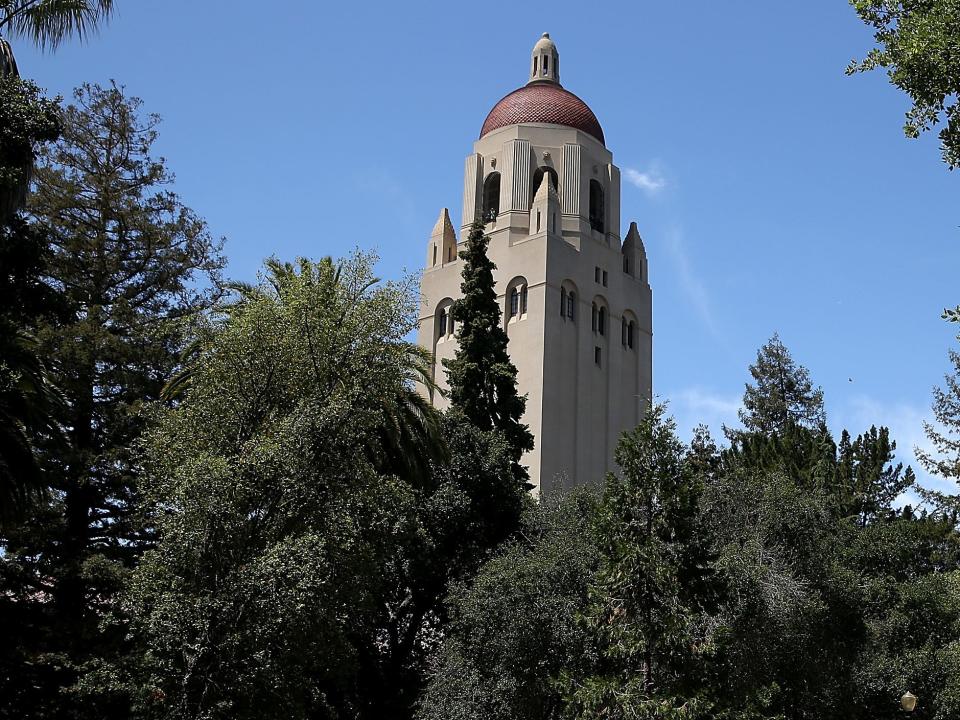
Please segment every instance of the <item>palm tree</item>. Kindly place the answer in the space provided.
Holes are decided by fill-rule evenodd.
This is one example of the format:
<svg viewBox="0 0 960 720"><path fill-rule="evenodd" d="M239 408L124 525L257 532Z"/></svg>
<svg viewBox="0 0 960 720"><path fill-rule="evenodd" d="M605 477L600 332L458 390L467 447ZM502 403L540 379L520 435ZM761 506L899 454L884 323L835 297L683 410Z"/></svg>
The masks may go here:
<svg viewBox="0 0 960 720"><path fill-rule="evenodd" d="M66 39L73 36L84 39L109 19L113 11L113 0L0 0L0 75L17 73L15 58L9 45L3 38L4 34L27 37L42 49L56 49Z"/></svg>
<svg viewBox="0 0 960 720"><path fill-rule="evenodd" d="M416 486L422 486L429 481L433 463L448 458L448 449L443 436L442 417L430 401L440 391L432 376L432 355L412 342L394 341L380 345L376 352L393 357L399 376L393 390L378 397L381 422L375 431L359 440L369 460L382 473L396 476ZM297 265L271 259L267 261L262 284L235 282L224 284L231 297L216 308L227 321L244 311L246 305L256 299L267 297L273 302L309 308L306 313L325 316L333 322L317 323L311 318L303 319L304 338L319 330L326 336L313 338L317 345L325 347L334 354L353 352L351 335L335 330L351 323L350 315L364 315L363 306L369 290L380 282L378 278L353 276L345 283L343 266L327 256L316 263L301 259ZM203 354L209 338L194 340L185 348L181 368L168 382L161 395L162 401L175 402L187 397L204 360ZM302 303L306 296L311 302Z"/></svg>

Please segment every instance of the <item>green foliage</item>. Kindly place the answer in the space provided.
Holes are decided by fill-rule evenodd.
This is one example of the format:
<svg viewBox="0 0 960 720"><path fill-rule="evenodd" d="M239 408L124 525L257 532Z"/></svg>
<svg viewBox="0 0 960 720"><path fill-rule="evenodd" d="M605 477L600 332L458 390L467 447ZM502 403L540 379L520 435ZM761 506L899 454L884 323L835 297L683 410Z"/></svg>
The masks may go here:
<svg viewBox="0 0 960 720"><path fill-rule="evenodd" d="M162 163L148 155L156 134L156 117L142 118L137 99L127 98L118 87L83 86L65 113L62 138L43 152L28 207L38 236L45 244L42 282L56 294L55 310L34 322L38 357L63 400L49 421L65 431L62 438L47 430L39 445L45 495L22 524L10 529L2 539L0 612L5 622L16 618L19 640L4 661L3 686L34 688L32 700L14 705L20 717L99 715L112 700L90 696L79 702L67 690L88 659L111 653L122 643L122 635L99 632L98 623L152 534L135 513L137 497L135 443L144 426L142 404L157 398L164 383L177 364L186 321L209 304L208 285L223 262L204 224L167 188L170 178ZM0 706L15 695L4 690Z"/></svg>
<svg viewBox="0 0 960 720"><path fill-rule="evenodd" d="M942 123L939 133L943 159L951 170L960 167L960 106L956 103L960 90L960 53L957 48L960 35L960 0L850 0L851 4L864 22L873 29L878 47L871 49L862 61L854 61L847 67L847 74L884 68L892 84L909 95L913 105L906 115L904 132L907 137L914 138Z"/></svg>
<svg viewBox="0 0 960 720"><path fill-rule="evenodd" d="M933 412L938 425L927 422L924 426L927 437L934 447L934 453L918 449L917 454L921 463L928 471L946 478L960 479L960 353L951 350L948 355L953 368L945 377L945 386L934 388Z"/></svg>
<svg viewBox="0 0 960 720"><path fill-rule="evenodd" d="M600 650L597 668L585 678L569 677L568 716L626 718L701 717L708 707L698 699L699 682L693 669L707 648L695 630L695 619L713 609L716 594L709 554L696 530L701 480L692 476L672 420L664 417L664 406L653 406L635 430L624 434L615 453L623 477L609 476L594 525L600 543L601 565L590 589L590 601L585 621Z"/></svg>
<svg viewBox="0 0 960 720"><path fill-rule="evenodd" d="M504 434L514 453L515 472L518 478L527 479L526 470L518 464L523 453L533 449L533 436L521 421L526 406L526 398L517 394L516 370L507 352L508 337L501 324L501 312L498 306L493 277L495 267L486 252L489 241L482 223L477 220L471 228L466 247L458 256L464 261L460 298L454 302L451 314L457 325L456 335L458 346L455 359L443 361L448 374L451 404L482 430L496 429Z"/></svg>
<svg viewBox="0 0 960 720"><path fill-rule="evenodd" d="M21 518L33 500L38 498L42 484L36 453L39 439L58 433L51 413L57 399L37 350L34 334L38 320L52 312L56 297L42 280L46 269L46 237L17 214L24 203L35 151L41 144L56 139L60 129L58 103L44 98L34 84L0 72L0 295L4 300L0 313L0 522L5 524Z"/></svg>
<svg viewBox="0 0 960 720"><path fill-rule="evenodd" d="M775 333L758 351L756 362L748 368L755 384L747 384L739 416L747 431L768 435L781 434L793 425L808 428L815 428L825 423L822 389L812 387L808 370L802 366L797 366L788 350Z"/></svg>
<svg viewBox="0 0 960 720"><path fill-rule="evenodd" d="M378 284L372 274L375 257L359 254L342 263L300 261L295 267L270 261L265 277L197 326L187 369L175 380L177 405L155 408L159 422L147 439L145 490L149 516L163 539L136 569L124 603L133 635L143 641L144 666L124 680L142 713L165 718L407 717L412 710L446 618L442 602L450 582L464 579L516 526L527 495L512 474L512 451L498 431L481 431L456 413L440 419L429 406L407 412L425 358L405 338L415 326L411 282ZM400 437L418 463L398 462L383 450Z"/></svg>
<svg viewBox="0 0 960 720"><path fill-rule="evenodd" d="M538 504L527 507L519 533L498 555L485 564L472 582L460 583L449 599L451 619L436 669L424 693L417 716L425 720L548 720L562 717L563 707L561 674L580 676L597 659L584 624L577 619L587 604L587 589L598 562L598 547L590 523L598 499L590 489L580 489L567 494L546 493Z"/></svg>
<svg viewBox="0 0 960 720"><path fill-rule="evenodd" d="M60 130L59 99L50 100L44 97L37 86L12 74L6 75L0 72L0 225L6 225L12 221L14 213L24 204L37 148L43 143L51 142L59 136Z"/></svg>
<svg viewBox="0 0 960 720"><path fill-rule="evenodd" d="M74 36L83 40L109 19L113 11L113 0L0 0L0 33L7 32L30 38L38 47L56 49L66 39Z"/></svg>

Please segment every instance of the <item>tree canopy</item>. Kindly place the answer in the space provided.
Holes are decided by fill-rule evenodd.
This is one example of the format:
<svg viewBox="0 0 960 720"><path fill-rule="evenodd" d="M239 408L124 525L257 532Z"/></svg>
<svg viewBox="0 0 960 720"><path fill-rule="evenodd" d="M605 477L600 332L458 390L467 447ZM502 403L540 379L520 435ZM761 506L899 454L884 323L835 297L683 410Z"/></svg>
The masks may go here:
<svg viewBox="0 0 960 720"><path fill-rule="evenodd" d="M914 104L906 114L904 133L908 138L916 138L940 125L939 135L943 160L951 170L960 167L960 107L957 99L960 92L960 0L849 0L859 16L873 30L877 46L872 48L861 61L852 61L847 70L848 74L883 68L894 86L905 92Z"/></svg>

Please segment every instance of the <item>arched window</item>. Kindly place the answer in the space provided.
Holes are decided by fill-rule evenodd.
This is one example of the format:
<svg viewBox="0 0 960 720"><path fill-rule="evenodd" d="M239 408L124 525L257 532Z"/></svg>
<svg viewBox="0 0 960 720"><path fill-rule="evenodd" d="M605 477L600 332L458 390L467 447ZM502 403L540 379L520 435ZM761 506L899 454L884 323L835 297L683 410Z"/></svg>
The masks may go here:
<svg viewBox="0 0 960 720"><path fill-rule="evenodd" d="M628 321L626 317L622 317L621 337L621 341L622 345L627 346L627 335Z"/></svg>
<svg viewBox="0 0 960 720"><path fill-rule="evenodd" d="M636 333L637 328L636 319L632 311L626 310L622 317L622 336L621 340L624 347L628 349L633 349L635 345Z"/></svg>
<svg viewBox="0 0 960 720"><path fill-rule="evenodd" d="M598 331L600 335L605 335L606 325L606 307L600 306L598 314Z"/></svg>
<svg viewBox="0 0 960 720"><path fill-rule="evenodd" d="M597 180L591 178L589 188L589 221L592 229L602 233L604 232L604 195L603 188Z"/></svg>
<svg viewBox="0 0 960 720"><path fill-rule="evenodd" d="M558 177L556 170L549 166L541 166L536 169L532 178L531 185L531 202L532 202L543 181L545 175L549 177L551 183L555 191L559 192Z"/></svg>
<svg viewBox="0 0 960 720"><path fill-rule="evenodd" d="M454 320L452 314L453 301L447 297L438 304L435 316L436 342L441 342L451 337L454 333Z"/></svg>
<svg viewBox="0 0 960 720"><path fill-rule="evenodd" d="M484 182L483 191L482 218L484 223L488 223L494 221L499 213L500 191L500 172L493 172L489 174Z"/></svg>
<svg viewBox="0 0 960 720"><path fill-rule="evenodd" d="M565 288L561 286L560 307L560 316L565 318L567 310L567 292Z"/></svg>
<svg viewBox="0 0 960 720"><path fill-rule="evenodd" d="M595 301L592 305L592 331L597 333L599 323L598 320L599 316L598 307Z"/></svg>
<svg viewBox="0 0 960 720"><path fill-rule="evenodd" d="M528 289L526 280L522 277L516 277L508 284L506 293L506 303L505 312L508 323L517 320L521 320L526 317L528 301Z"/></svg>
<svg viewBox="0 0 960 720"><path fill-rule="evenodd" d="M572 291L568 293L567 300L567 317L571 320L575 320L576 312L576 293Z"/></svg>

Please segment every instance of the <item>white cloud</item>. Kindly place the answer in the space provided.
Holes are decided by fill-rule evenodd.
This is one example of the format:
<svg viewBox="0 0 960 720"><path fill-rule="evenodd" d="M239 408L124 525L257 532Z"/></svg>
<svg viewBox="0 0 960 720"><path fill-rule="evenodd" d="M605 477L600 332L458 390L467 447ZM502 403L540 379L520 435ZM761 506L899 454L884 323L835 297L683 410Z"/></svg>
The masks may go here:
<svg viewBox="0 0 960 720"><path fill-rule="evenodd" d="M624 177L633 185L650 196L655 196L666 187L667 181L656 167L652 166L646 171L642 171L632 168L626 168L624 171Z"/></svg>
<svg viewBox="0 0 960 720"><path fill-rule="evenodd" d="M708 389L697 387L687 387L663 399L669 402L668 408L670 413L676 420L680 437L687 440L691 439L693 429L699 424L707 424L716 442L723 441L722 426L739 426L738 413L741 407L740 397L722 395Z"/></svg>

